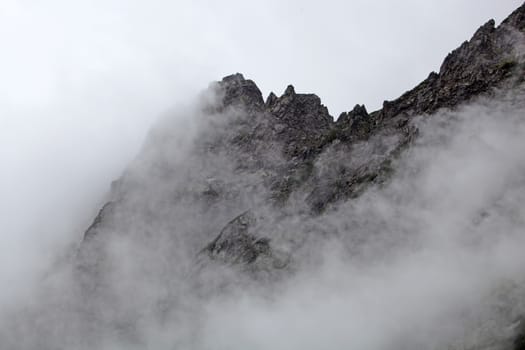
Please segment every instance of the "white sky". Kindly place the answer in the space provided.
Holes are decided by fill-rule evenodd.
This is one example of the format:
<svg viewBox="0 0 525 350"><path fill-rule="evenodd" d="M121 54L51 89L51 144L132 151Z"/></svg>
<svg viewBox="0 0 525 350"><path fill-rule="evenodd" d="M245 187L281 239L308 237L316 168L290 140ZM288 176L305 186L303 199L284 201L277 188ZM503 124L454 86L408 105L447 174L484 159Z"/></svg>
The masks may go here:
<svg viewBox="0 0 525 350"><path fill-rule="evenodd" d="M0 283L23 283L56 248L78 240L84 227L88 224L111 180L119 175L125 165L137 151L149 126L159 114L191 97L210 82L237 71L256 81L265 96L272 90L279 95L290 82L301 92L313 92L319 95L334 117L358 103L365 103L369 110L380 108L383 100L395 98L421 81L433 70L437 70L446 54L472 35L477 28L491 18L499 22L523 2L516 0L469 0L285 1L164 1L98 0L86 1L54 0L44 1L0 0L0 228Z"/></svg>

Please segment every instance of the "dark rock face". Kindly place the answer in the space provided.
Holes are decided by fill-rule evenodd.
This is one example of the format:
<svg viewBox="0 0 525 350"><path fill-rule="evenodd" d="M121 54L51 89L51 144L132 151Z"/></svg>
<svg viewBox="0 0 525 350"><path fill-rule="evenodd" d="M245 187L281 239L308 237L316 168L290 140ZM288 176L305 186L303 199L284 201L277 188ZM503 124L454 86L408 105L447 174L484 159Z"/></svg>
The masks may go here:
<svg viewBox="0 0 525 350"><path fill-rule="evenodd" d="M322 137L331 128L333 119L329 114L327 108L321 104L320 98L313 94L296 94L293 86L289 85L286 89L284 94L272 103L272 106L267 110L284 126L280 133L280 139L285 145L284 154L289 157L306 157L312 150L312 145Z"/></svg>
<svg viewBox="0 0 525 350"><path fill-rule="evenodd" d="M219 90L223 95L222 100L224 106L234 106L248 108L253 111L253 110L258 111L262 109L264 105L264 103L261 92L253 81L249 80L245 80L242 74L238 73L225 77L222 81L218 83Z"/></svg>
<svg viewBox="0 0 525 350"><path fill-rule="evenodd" d="M219 234L200 254L206 253L210 259L228 264L250 264L261 263L262 265L267 264L273 268L279 269L286 267L287 261L286 256L280 256L271 248L270 239L266 237L259 237L253 232L256 224L257 219L252 211L247 211L238 216L231 221L223 228Z"/></svg>
<svg viewBox="0 0 525 350"><path fill-rule="evenodd" d="M259 255L270 253L269 239L265 238L258 238L249 232L250 228L255 224L255 216L249 211L240 215L232 220L223 228L218 236L205 249L212 259L220 260L231 263L253 263Z"/></svg>
<svg viewBox="0 0 525 350"><path fill-rule="evenodd" d="M392 118L400 114L414 114L431 113L440 108L454 107L480 94L486 93L510 76L515 69L522 73L523 67L517 67L519 53L516 49L516 43L523 40L523 14L525 10L523 5L496 29L494 20L489 21L478 29L471 39L465 42L446 57L440 68L439 73L432 72L427 79L412 90L407 92L395 101L385 101L383 109L377 113L380 119Z"/></svg>
<svg viewBox="0 0 525 350"><path fill-rule="evenodd" d="M374 124L372 119L368 113L364 105L356 105L352 111L343 113L340 115L336 123L339 129L339 133L338 138L345 141L349 141L349 136L352 135L357 138L366 138L369 134L372 129Z"/></svg>

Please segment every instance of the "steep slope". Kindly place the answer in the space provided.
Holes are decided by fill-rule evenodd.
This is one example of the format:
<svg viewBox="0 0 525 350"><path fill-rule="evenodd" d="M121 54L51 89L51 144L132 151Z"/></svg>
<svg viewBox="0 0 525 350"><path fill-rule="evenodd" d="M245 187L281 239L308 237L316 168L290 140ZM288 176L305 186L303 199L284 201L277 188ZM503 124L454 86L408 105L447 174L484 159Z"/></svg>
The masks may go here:
<svg viewBox="0 0 525 350"><path fill-rule="evenodd" d="M366 191L384 187L398 169L395 165L398 159L419 138L418 120L429 119L483 97L488 99L524 89L525 8L524 4L496 28L493 19L477 30L473 37L447 56L438 73L433 72L423 82L394 101L385 101L382 110L369 113L363 105L358 105L335 120L316 95L298 93L289 85L281 96L271 93L265 101L256 84L237 73L212 84L198 104L182 112L192 116L179 125L176 119L163 121L153 130L141 153L121 178L113 184L109 199L84 235L77 259L77 276L87 311L105 315L100 328L116 323L133 335L133 324L123 322L140 314L140 310L151 305L126 306L108 317L103 309L123 291L112 287L112 279L138 274L152 290L166 290L155 306L165 315L188 304L171 289L184 290L197 300L204 300L214 293L227 293L238 288L269 288L320 260L320 247L342 232L332 229L333 215L341 206L350 205ZM374 239L358 231L360 221L349 212L342 226L357 228L347 237L338 237L352 254L366 255L366 262L375 257L375 247L360 252L356 243L376 239L383 233L369 233ZM134 261L121 262L122 251ZM134 279L126 288L136 288ZM391 245L410 245L403 241ZM486 214L480 213L478 219L482 221Z"/></svg>
<svg viewBox="0 0 525 350"><path fill-rule="evenodd" d="M291 84L279 98L272 92L264 102L262 94L253 81L247 80L240 74L230 75L210 88L219 97L203 109L203 114L213 115L214 120L205 127L200 126L198 138L206 140L195 146L196 157L209 158L224 157L225 162L199 167L200 183L195 185L200 189L189 194L198 202L213 202L215 206L236 208L221 220L228 221L254 206L253 200L261 207L270 203L292 213L318 215L334 203L357 196L368 186L386 181L391 170L391 160L417 136L417 128L409 122L413 116L430 114L441 108L453 108L481 95L494 94L495 88L506 89L516 88L523 81L524 5L511 14L498 28L492 19L479 28L471 39L449 54L441 66L439 73L432 72L426 80L394 101L385 101L383 109L369 114L364 106L356 105L352 111L341 114L336 122L315 94L297 94ZM131 185L125 186L128 179L126 174L118 183L118 190L113 191L112 200L105 206L85 234L85 239L95 235L108 223L118 206L125 206L125 193L134 190ZM214 173L224 171L225 163L229 166L238 183L228 183L228 171L216 177ZM159 158L156 165L166 172L172 171L170 161ZM143 181L157 186L158 180L155 174ZM156 145L156 149L143 151L162 154L162 146ZM214 217L213 208L203 214ZM166 184L179 181L173 179L163 180ZM181 186L190 188L189 183L181 182ZM198 176L190 180L196 183Z"/></svg>

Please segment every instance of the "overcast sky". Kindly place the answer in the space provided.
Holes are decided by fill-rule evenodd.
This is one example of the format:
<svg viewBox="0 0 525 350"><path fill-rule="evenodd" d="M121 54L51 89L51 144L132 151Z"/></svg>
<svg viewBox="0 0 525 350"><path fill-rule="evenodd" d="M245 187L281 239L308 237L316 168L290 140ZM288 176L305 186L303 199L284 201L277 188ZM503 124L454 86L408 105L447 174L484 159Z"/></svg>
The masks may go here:
<svg viewBox="0 0 525 350"><path fill-rule="evenodd" d="M358 103L365 103L370 111L381 107L382 100L395 98L421 81L433 70L437 70L446 54L472 35L477 28L492 17L498 23L522 2L517 0L431 0L275 1L167 1L95 0L89 1L51 0L47 1L1 0L0 5L0 192L0 283L23 283L57 249L78 240L99 205L110 181L119 175L125 165L137 151L149 126L160 114L194 95L211 81L238 71L256 81L265 96L271 91L282 94L287 84L293 84L298 92L313 92L319 95L334 117Z"/></svg>

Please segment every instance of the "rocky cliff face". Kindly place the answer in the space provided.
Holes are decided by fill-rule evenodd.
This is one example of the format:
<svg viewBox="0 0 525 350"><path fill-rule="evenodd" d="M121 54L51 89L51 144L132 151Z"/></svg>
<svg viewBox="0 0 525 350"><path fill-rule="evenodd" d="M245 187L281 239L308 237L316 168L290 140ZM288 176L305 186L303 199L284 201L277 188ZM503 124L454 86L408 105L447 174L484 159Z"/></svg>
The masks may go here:
<svg viewBox="0 0 525 350"><path fill-rule="evenodd" d="M170 134L170 125L162 124L153 132L143 151L122 177L114 183L109 199L85 234L77 262L85 289L96 290L110 277L105 272L114 269L113 251L107 248L108 240L124 249L129 241L139 242L145 251L155 251L174 279L189 281L186 286L194 289L195 295L204 295L211 284L227 288L245 278L271 284L313 262L305 260L318 242L330 238L328 225L330 214L335 208L360 196L367 188L379 188L389 181L396 159L419 137L415 117L430 118L439 109L453 109L474 99L522 87L525 67L525 4L496 28L493 19L481 26L471 38L447 56L438 73L432 72L423 82L394 101L385 101L381 110L369 113L364 105L357 105L334 120L317 95L297 93L291 84L280 97L272 93L265 100L254 82L237 73L211 85L208 92L214 96L194 111L194 124L188 126L188 138ZM143 257L142 251L133 251L139 266ZM144 274L158 271L144 264ZM233 277L224 270L243 270Z"/></svg>

